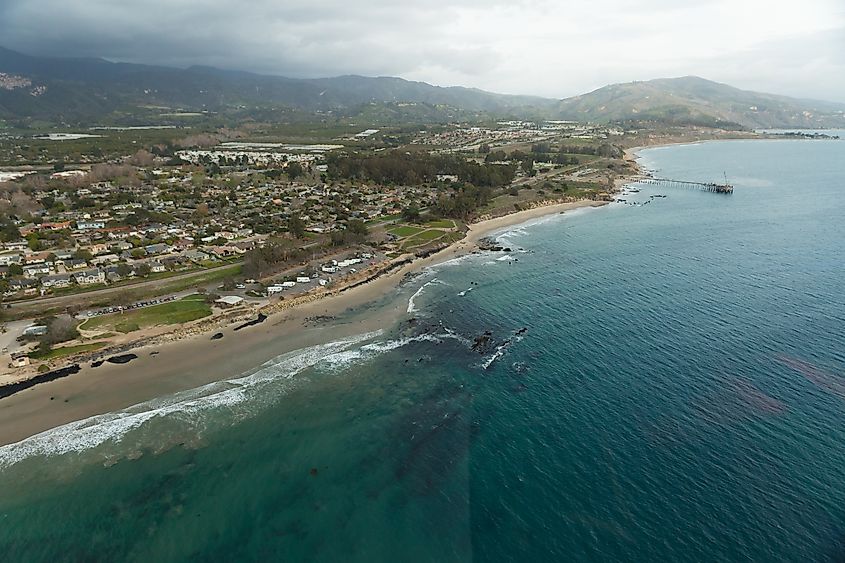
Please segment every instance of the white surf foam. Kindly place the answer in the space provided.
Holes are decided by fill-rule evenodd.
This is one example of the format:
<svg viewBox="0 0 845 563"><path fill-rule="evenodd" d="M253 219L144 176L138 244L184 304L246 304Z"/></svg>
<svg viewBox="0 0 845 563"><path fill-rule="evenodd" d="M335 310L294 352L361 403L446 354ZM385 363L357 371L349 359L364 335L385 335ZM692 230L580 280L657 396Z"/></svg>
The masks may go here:
<svg viewBox="0 0 845 563"><path fill-rule="evenodd" d="M318 368L327 369L331 371L339 371L354 363L359 363L370 360L378 356L416 342L441 342L446 339L460 340L455 334L448 331L438 334L424 334L416 336L382 342L369 343L354 349L341 351L326 356L315 366Z"/></svg>
<svg viewBox="0 0 845 563"><path fill-rule="evenodd" d="M6 468L32 456L53 456L88 450L109 442L118 444L130 432L155 419L168 416L177 416L179 420L196 426L199 415L216 408L235 407L256 396L255 387L263 388L268 383L282 379L289 379L306 369L342 353L350 347L381 335L383 331L376 331L286 354L266 363L253 373L237 378L208 384L201 387L145 402L120 411L95 416L54 428L12 444L0 447L0 468Z"/></svg>
<svg viewBox="0 0 845 563"><path fill-rule="evenodd" d="M444 284L438 278L434 278L420 287L409 299L407 310L407 314L413 314L418 311L416 307L415 301L425 290L425 289L431 285Z"/></svg>

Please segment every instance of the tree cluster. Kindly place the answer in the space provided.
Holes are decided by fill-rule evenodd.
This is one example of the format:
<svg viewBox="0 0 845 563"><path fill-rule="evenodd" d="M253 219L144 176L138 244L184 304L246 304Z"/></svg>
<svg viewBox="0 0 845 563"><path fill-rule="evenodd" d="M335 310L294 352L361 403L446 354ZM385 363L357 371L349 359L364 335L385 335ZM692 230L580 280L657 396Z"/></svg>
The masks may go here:
<svg viewBox="0 0 845 563"><path fill-rule="evenodd" d="M515 170L513 166L494 165L488 162L481 164L453 155L432 155L425 153L413 153L398 151L392 151L373 155L353 154L330 154L327 159L329 177L333 179L347 179L368 180L385 184L417 185L423 183L436 181L438 175L456 175L462 181L481 186L499 187L510 183L513 179Z"/></svg>
<svg viewBox="0 0 845 563"><path fill-rule="evenodd" d="M477 209L487 204L490 200L492 196L492 192L491 188L484 186L477 186L470 184L464 184L459 186L450 194L444 194L439 197L432 208L432 212L438 216L457 219L466 220L472 216Z"/></svg>
<svg viewBox="0 0 845 563"><path fill-rule="evenodd" d="M305 249L299 248L293 241L285 239L272 239L263 247L256 248L246 253L243 268L244 275L251 278L260 278L274 271L284 264L301 261L309 252Z"/></svg>

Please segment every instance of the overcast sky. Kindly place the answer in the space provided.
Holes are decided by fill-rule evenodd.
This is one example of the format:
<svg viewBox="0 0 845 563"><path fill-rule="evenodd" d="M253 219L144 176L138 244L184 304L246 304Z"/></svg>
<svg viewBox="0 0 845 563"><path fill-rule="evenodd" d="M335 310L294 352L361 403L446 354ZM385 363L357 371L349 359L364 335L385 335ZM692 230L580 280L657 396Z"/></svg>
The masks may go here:
<svg viewBox="0 0 845 563"><path fill-rule="evenodd" d="M306 0L0 0L0 45L33 54L69 56L100 56L111 60L178 66L199 64L300 77L332 76L342 74L390 75L442 85L466 85L498 92L563 97L584 93L609 83L694 74L748 89L845 102L845 0L420 0Z"/></svg>

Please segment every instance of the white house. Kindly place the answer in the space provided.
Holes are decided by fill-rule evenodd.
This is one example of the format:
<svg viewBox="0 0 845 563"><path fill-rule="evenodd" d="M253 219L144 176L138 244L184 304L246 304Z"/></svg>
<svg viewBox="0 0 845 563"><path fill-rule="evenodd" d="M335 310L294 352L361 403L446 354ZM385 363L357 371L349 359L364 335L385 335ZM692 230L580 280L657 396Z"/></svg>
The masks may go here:
<svg viewBox="0 0 845 563"><path fill-rule="evenodd" d="M20 264L22 261L22 256L17 253L2 253L0 256L0 266L8 266L14 264Z"/></svg>
<svg viewBox="0 0 845 563"><path fill-rule="evenodd" d="M57 274L59 275L46 276L41 279L41 285L45 288L61 288L70 287L72 280L72 276L68 274Z"/></svg>
<svg viewBox="0 0 845 563"><path fill-rule="evenodd" d="M106 225L106 222L101 220L81 220L77 222L77 229L82 231L89 230L93 230L104 229Z"/></svg>
<svg viewBox="0 0 845 563"><path fill-rule="evenodd" d="M237 296L232 295L230 296L224 296L215 301L215 304L223 308L229 308L237 306L241 304L245 301L243 297Z"/></svg>
<svg viewBox="0 0 845 563"><path fill-rule="evenodd" d="M81 285L88 285L105 283L106 279L105 272L99 269L90 269L74 274L73 275L77 283Z"/></svg>
<svg viewBox="0 0 845 563"><path fill-rule="evenodd" d="M49 275L52 270L50 267L45 264L41 264L37 265L26 266L23 270L24 276L32 279L36 278L42 275Z"/></svg>

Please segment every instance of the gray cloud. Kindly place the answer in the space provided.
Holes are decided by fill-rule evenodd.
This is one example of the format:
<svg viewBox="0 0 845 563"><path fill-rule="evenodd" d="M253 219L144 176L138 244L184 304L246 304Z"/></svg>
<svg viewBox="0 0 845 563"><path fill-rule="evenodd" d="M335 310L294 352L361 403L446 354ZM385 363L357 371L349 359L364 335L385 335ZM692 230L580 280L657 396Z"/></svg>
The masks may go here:
<svg viewBox="0 0 845 563"><path fill-rule="evenodd" d="M406 3L393 0L317 0L293 3L276 0L195 0L189 3L170 0L0 0L0 43L10 48L41 55L99 56L113 60L175 66L204 65L302 77L348 74L393 75L440 84L461 84L495 91L560 97L581 93L608 83L665 76L696 74L742 87L801 96L845 101L845 15L837 0L805 0L800 9L775 9L769 0L710 0L692 4L673 0L592 0L588 3L545 0L429 0L424 3Z"/></svg>

